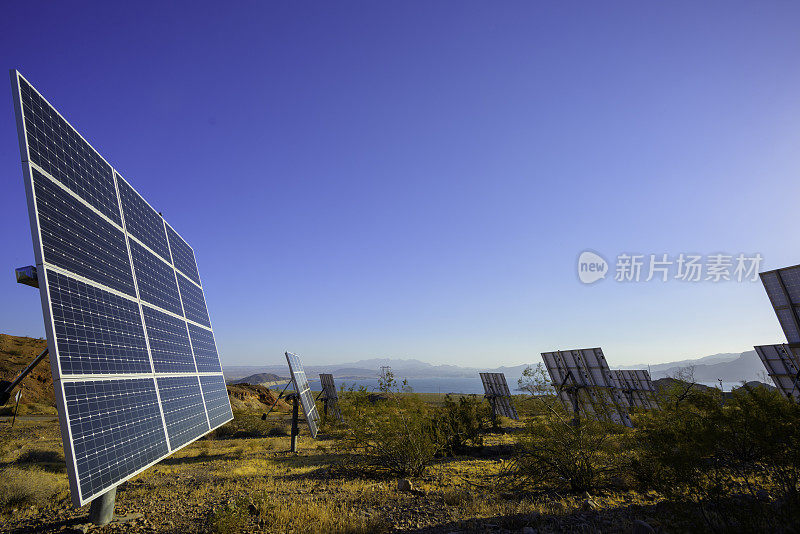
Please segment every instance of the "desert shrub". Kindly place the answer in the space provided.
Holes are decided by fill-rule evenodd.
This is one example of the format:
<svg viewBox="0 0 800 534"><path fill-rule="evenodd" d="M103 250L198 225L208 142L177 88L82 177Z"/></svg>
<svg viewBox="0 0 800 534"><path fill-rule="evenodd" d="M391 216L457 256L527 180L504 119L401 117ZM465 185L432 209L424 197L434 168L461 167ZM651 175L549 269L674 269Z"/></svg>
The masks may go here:
<svg viewBox="0 0 800 534"><path fill-rule="evenodd" d="M542 415L530 419L520 440L517 455L508 462L500 474L501 485L517 490L548 489L567 489L575 492L591 490L608 485L610 481L619 471L619 439L628 429L602 419L583 417L575 421L555 399L548 400L542 397L541 404ZM595 402L593 408L596 414L614 410L614 406L605 406Z"/></svg>
<svg viewBox="0 0 800 534"><path fill-rule="evenodd" d="M0 471L0 507L8 509L24 505L41 505L51 500L53 496L67 488L67 481L65 477L45 472L35 468L27 469L22 469L14 467L9 467Z"/></svg>
<svg viewBox="0 0 800 534"><path fill-rule="evenodd" d="M365 389L352 390L342 399L341 407L345 421L344 427L337 440L339 447L356 454L360 461L357 466L374 472L405 476L419 476L443 448L437 434L435 418L431 408L410 392L401 392L396 388L383 390L386 400L374 401Z"/></svg>
<svg viewBox="0 0 800 534"><path fill-rule="evenodd" d="M210 521L213 531L221 534L241 532L247 524L248 516L247 504L240 500L234 502L230 502L214 511Z"/></svg>
<svg viewBox="0 0 800 534"><path fill-rule="evenodd" d="M434 412L434 427L436 438L442 445L448 454L461 454L468 446L483 447L483 436L487 429L487 424L490 414L487 404L475 395L464 395L455 400L449 394L445 396L443 404Z"/></svg>
<svg viewBox="0 0 800 534"><path fill-rule="evenodd" d="M676 402L662 404L663 408L637 417L638 426L629 443L631 469L641 486L653 488L673 498L689 499L698 503L709 526L744 530L761 529L777 518L798 520L790 510L800 510L800 454L796 446L800 437L800 406L765 388L739 388L724 400L718 390L689 391ZM776 498L778 509L755 505L756 501L764 501L767 490ZM741 498L746 498L750 506L742 506Z"/></svg>

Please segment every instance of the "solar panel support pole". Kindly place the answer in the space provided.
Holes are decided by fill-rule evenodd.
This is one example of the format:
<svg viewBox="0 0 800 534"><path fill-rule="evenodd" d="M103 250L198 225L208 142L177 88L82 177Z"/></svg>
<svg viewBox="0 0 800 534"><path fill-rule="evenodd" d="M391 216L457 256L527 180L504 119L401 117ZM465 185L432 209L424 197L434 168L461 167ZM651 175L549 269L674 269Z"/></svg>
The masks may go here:
<svg viewBox="0 0 800 534"><path fill-rule="evenodd" d="M10 398L11 392L48 354L49 352L47 348L46 348L30 363L10 382L0 381L0 406L5 405Z"/></svg>
<svg viewBox="0 0 800 534"><path fill-rule="evenodd" d="M291 432L291 442L290 449L292 453L297 453L297 440L299 432L299 415L298 411L299 405L299 395L293 393L291 396L293 403L292 419Z"/></svg>
<svg viewBox="0 0 800 534"><path fill-rule="evenodd" d="M89 517L92 524L101 526L106 525L112 521L114 516L114 512L116 492L116 486L100 496L91 501Z"/></svg>

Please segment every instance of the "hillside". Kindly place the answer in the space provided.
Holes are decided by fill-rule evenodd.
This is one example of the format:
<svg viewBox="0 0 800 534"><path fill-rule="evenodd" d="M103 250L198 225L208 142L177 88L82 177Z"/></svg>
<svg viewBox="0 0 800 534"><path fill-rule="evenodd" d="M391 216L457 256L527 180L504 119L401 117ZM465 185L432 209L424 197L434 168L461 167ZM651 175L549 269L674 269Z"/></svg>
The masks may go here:
<svg viewBox="0 0 800 534"><path fill-rule="evenodd" d="M282 377L272 373L257 373L238 379L229 381L229 384L265 384L284 381L288 381L288 378Z"/></svg>
<svg viewBox="0 0 800 534"><path fill-rule="evenodd" d="M5 334L0 334L0 380L12 380L29 363L48 346L46 340L26 337L12 336ZM45 357L22 383L23 391L21 401L22 407L19 413L46 412L54 412L55 402L49 357ZM12 397L8 404L13 403L13 398L18 388L12 392Z"/></svg>

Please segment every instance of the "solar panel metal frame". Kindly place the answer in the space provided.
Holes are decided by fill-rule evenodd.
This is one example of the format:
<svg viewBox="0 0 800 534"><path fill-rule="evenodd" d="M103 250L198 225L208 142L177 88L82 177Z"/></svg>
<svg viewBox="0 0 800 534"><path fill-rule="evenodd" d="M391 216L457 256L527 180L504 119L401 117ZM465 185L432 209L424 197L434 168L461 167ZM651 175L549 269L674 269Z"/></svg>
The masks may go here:
<svg viewBox="0 0 800 534"><path fill-rule="evenodd" d="M657 408L657 404L653 397L655 390L648 371L641 369L636 369L632 370L620 370L612 371L617 375L617 380L622 390L626 395L632 407L644 409L650 409Z"/></svg>
<svg viewBox="0 0 800 534"><path fill-rule="evenodd" d="M142 300L137 285L137 278L131 253L131 240L142 243L128 232L119 191L119 180L125 180L118 172L58 111L35 87L16 70L10 70L13 98L29 215L39 286L60 425L72 501L75 507L80 507L229 421L233 418L227 398L227 414L223 410L221 423L211 427L201 377L220 377L224 388L221 365L218 372L198 372L196 364L194 372L180 373L155 373L147 328L143 314L144 306L184 320L188 332L189 319L170 312ZM97 463L102 485L85 494L80 484L87 481L80 477L69 409L86 408L85 404L68 400L66 391L91 390L96 391L104 385L126 387L135 383L143 385L152 384L158 407L157 414L163 434L166 453L157 455L117 476L107 474L117 468L120 462L113 464ZM139 372L83 373L66 372L62 369L59 342L69 340L59 336L51 309L55 304L51 298L50 276L55 280L61 278L77 287L91 288L94 292L136 308L150 371ZM134 287L132 293L128 294L98 281L49 262L45 254L33 173L43 177L42 182L81 209L89 210L100 218L101 224L110 225L123 235L127 257L127 264ZM71 182L76 182L76 176L87 185L93 184L95 169L69 167L68 172L63 168L56 169L56 176L32 160L26 121L43 120L36 109L28 110L24 101L21 81L25 84L49 118L79 144L76 153L68 141L61 138L59 146L49 145L49 151L56 148L72 158L66 165L80 165L79 158L89 152L95 162L102 162L114 185L113 195L119 222L109 217L106 212L111 204L93 205L94 197L78 194L92 191L68 187ZM206 421L206 430L178 446L173 448L158 384L158 378L195 377ZM94 403L106 405L112 401L139 400L139 396L121 394L116 397L94 398ZM176 279L184 273L175 268L172 258L166 259L159 256L172 270ZM105 413L99 410L89 415L101 419ZM110 433L119 427L101 428L102 433ZM43 144L41 138L35 137L37 151ZM166 236L168 224L159 216ZM126 182L129 187L152 209L148 202ZM104 341L116 332L106 331ZM214 338L214 349L218 361L218 352ZM213 331L210 327L203 327L210 332L213 340ZM100 433L92 438L102 440ZM66 249L75 255L76 249ZM53 167L52 161L47 161L48 166ZM195 283L201 291L203 285ZM187 242L181 237L182 241L191 249ZM139 424L138 420L127 426Z"/></svg>
<svg viewBox="0 0 800 534"><path fill-rule="evenodd" d="M504 416L515 420L519 420L517 412L511 401L511 394L504 373L499 373L481 372L480 375L485 392L486 398L490 400L498 413Z"/></svg>
<svg viewBox="0 0 800 534"><path fill-rule="evenodd" d="M335 385L334 379L332 374L324 373L320 373L319 376L321 385L325 398L333 410L334 414L339 421L343 420L338 401L338 396Z"/></svg>
<svg viewBox="0 0 800 534"><path fill-rule="evenodd" d="M601 348L594 348L547 352L541 353L552 382L565 409L573 413L575 401L588 416L605 417L615 423L633 427L628 411L629 403L622 393L617 377L610 369ZM602 408L605 414L598 413L598 408Z"/></svg>
<svg viewBox="0 0 800 534"><path fill-rule="evenodd" d="M316 403L314 398L311 394L310 386L308 381L301 361L299 355L287 351L285 354L290 370L292 381L300 401L309 430L313 438L317 437L318 425L320 418L316 408Z"/></svg>
<svg viewBox="0 0 800 534"><path fill-rule="evenodd" d="M787 267L759 273L760 278L776 315L787 340L791 344L800 344L800 265Z"/></svg>
<svg viewBox="0 0 800 534"><path fill-rule="evenodd" d="M795 387L795 381L800 371L800 355L798 355L798 349L785 344L775 344L754 347L766 369L768 374L772 379L779 391L784 395L797 401L800 401L800 382Z"/></svg>

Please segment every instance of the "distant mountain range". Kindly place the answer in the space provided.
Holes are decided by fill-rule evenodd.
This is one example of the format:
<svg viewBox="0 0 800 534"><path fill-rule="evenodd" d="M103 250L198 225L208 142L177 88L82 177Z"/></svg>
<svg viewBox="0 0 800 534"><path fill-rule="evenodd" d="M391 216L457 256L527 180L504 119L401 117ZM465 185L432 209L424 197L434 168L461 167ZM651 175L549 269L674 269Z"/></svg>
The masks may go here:
<svg viewBox="0 0 800 534"><path fill-rule="evenodd" d="M306 365L305 370L309 378L313 379L320 373L332 373L336 379L373 379L380 376L380 366L390 366L396 378L475 378L478 372L504 372L509 379L516 380L528 365L492 368L478 368L449 365L434 365L415 359L374 358L348 363L328 365ZM702 357L652 365L645 364L635 365L611 366L612 369L649 369L654 380L674 375L680 367L694 366L695 381L714 381L721 379L726 382L748 381L762 379L763 366L754 350L742 353L723 353ZM286 364L262 366L227 366L224 371L227 380L232 381L245 378L249 381L259 379L250 375L266 374L265 379L249 383L259 383L275 381L289 375Z"/></svg>

